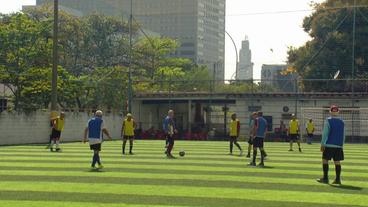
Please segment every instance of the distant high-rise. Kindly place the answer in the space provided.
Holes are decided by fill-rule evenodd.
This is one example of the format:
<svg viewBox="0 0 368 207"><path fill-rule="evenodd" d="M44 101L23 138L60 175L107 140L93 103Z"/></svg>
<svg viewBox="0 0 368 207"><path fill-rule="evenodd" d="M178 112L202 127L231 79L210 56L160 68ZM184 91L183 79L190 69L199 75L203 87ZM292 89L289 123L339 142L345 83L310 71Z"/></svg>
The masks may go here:
<svg viewBox="0 0 368 207"><path fill-rule="evenodd" d="M226 0L133 0L133 18L142 23L143 28L159 33L162 36L177 39L181 45L174 55L178 57L190 58L197 64L208 65L211 74L215 74L215 79L224 79L224 63L225 41L225 14ZM101 13L112 16L122 16L127 18L130 11L130 0L59 0L59 4L64 8L68 8L83 15L89 14L95 12ZM54 2L51 0L37 0L37 5Z"/></svg>
<svg viewBox="0 0 368 207"><path fill-rule="evenodd" d="M268 65L264 64L263 66L262 64L261 79L261 84L265 86L269 86L272 88L281 92L293 92L295 89L295 81L296 75L294 74L287 74L285 75L281 72L287 69L287 65L279 64L281 65Z"/></svg>
<svg viewBox="0 0 368 207"><path fill-rule="evenodd" d="M236 79L239 80L248 80L253 79L253 64L251 58L252 60L252 54L250 49L250 45L249 41L247 37L246 36L244 41L242 41L242 47L240 51L239 56L238 71Z"/></svg>

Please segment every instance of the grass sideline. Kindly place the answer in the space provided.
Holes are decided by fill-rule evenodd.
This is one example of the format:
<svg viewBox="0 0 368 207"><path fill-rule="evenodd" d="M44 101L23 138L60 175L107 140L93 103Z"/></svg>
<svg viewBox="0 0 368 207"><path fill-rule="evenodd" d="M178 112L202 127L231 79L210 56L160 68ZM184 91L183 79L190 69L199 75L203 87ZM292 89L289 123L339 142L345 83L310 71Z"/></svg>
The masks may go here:
<svg viewBox="0 0 368 207"><path fill-rule="evenodd" d="M77 143L62 144L63 153L50 153L42 146L12 146L0 147L0 206L5 207L26 206L75 207L160 206L232 206L289 207L360 206L368 206L368 172L367 145L346 145L345 150L346 159L343 163L342 170L343 186L339 187L320 184L314 180L321 176L321 170L319 144L303 145L304 149L303 153L295 152L288 152L288 143L266 143L266 150L269 156L266 162L266 168L256 168L247 166L249 159L235 155L228 156L228 142L213 142L177 141L174 151L177 156L180 150L185 150L187 156L173 160L166 159L163 150L164 141L140 141L135 142L135 155L121 155L121 141L104 142L101 155L105 169L98 171L90 171L91 152L87 144ZM330 181L334 178L334 166L330 164ZM242 147L246 149L246 144L242 142Z"/></svg>

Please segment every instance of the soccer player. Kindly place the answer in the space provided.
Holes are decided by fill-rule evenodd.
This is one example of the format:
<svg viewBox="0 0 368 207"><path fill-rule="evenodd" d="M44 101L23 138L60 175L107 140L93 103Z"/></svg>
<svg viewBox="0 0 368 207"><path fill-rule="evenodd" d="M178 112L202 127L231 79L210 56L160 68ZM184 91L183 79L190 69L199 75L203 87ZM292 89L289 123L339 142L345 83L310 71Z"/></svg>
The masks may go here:
<svg viewBox="0 0 368 207"><path fill-rule="evenodd" d="M167 158L175 159L176 158L172 155L172 151L174 146L174 134L178 132L177 131L174 119L174 111L169 109L167 117L164 119L163 126L163 131L165 132L166 142L166 149L165 153L167 156Z"/></svg>
<svg viewBox="0 0 368 207"><path fill-rule="evenodd" d="M315 127L312 119L308 119L310 120L306 123L306 127L307 137L308 135L307 140L307 144L312 144L313 137L314 135L313 136L315 129Z"/></svg>
<svg viewBox="0 0 368 207"><path fill-rule="evenodd" d="M326 119L323 129L321 145L321 152L323 153L322 157L323 171L323 178L316 180L319 182L328 184L329 182L328 176L329 166L328 162L332 159L334 160L336 176L335 181L331 184L341 185L341 164L340 162L344 160L344 156L343 147L345 140L345 134L344 123L342 119L338 117L339 113L339 108L333 104L330 108L330 117Z"/></svg>
<svg viewBox="0 0 368 207"><path fill-rule="evenodd" d="M64 129L65 120L65 116L64 112L61 112L59 116L52 120L52 129L50 147L50 151L53 152L54 150L54 143L56 146L55 152L60 152L61 150L59 144L60 146L60 141L61 133Z"/></svg>
<svg viewBox="0 0 368 207"><path fill-rule="evenodd" d="M230 155L234 154L233 153L233 145L235 144L238 148L240 151L240 156L242 156L243 152L242 148L240 146L237 141L238 137L239 137L240 129L240 122L237 118L237 116L234 112L231 117L230 128Z"/></svg>
<svg viewBox="0 0 368 207"><path fill-rule="evenodd" d="M134 135L135 137L134 131L136 127L136 124L133 118L131 113L127 113L127 118L123 121L121 135L123 139L122 152L122 154L125 154L125 149L127 141L128 139L130 144L129 153L131 155L133 155L132 148L133 150Z"/></svg>
<svg viewBox="0 0 368 207"><path fill-rule="evenodd" d="M256 162L257 150L259 147L261 154L261 161L258 166L263 167L264 167L264 158L267 156L264 150L264 140L266 136L267 128L267 122L263 117L263 112L258 112L257 114L257 118L255 119L254 130L254 137L255 137L253 141L253 159L251 163L249 164L252 166L256 166Z"/></svg>
<svg viewBox="0 0 368 207"><path fill-rule="evenodd" d="M293 151L293 142L296 141L298 145L299 149L299 152L302 152L300 141L299 133L300 131L300 127L299 122L296 118L295 114L292 114L292 120L290 120L289 125L288 135L290 140L290 147L289 151Z"/></svg>
<svg viewBox="0 0 368 207"><path fill-rule="evenodd" d="M248 158L252 157L250 155L253 144L253 140L254 138L253 136L254 132L253 132L255 120L257 116L257 112L253 112L250 119L249 126L250 131L249 129L250 134L249 132L248 147L248 152L246 157Z"/></svg>
<svg viewBox="0 0 368 207"><path fill-rule="evenodd" d="M104 167L101 163L99 153L101 150L101 145L103 141L102 134L106 134L109 139L112 140L107 129L104 127L104 123L102 118L103 114L103 112L99 110L95 112L95 116L89 120L86 128L85 129L83 143L86 143L87 139L87 135L90 146L90 149L94 151L91 167L93 168L91 169L102 169ZM96 162L99 166L96 168Z"/></svg>

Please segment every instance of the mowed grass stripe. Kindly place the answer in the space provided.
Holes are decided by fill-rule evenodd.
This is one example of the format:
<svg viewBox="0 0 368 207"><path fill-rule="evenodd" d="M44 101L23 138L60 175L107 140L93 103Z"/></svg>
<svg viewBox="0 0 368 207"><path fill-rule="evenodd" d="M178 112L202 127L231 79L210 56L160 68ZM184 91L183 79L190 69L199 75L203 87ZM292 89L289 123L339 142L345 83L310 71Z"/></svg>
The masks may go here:
<svg viewBox="0 0 368 207"><path fill-rule="evenodd" d="M92 207L90 206L99 207L122 207L129 206L134 207L151 206L155 207L162 206L179 207L192 206L215 207L233 206L264 207L276 207L295 206L296 202L281 202L257 200L233 199L206 198L170 196L130 195L108 194L103 194L73 193L57 193L52 196L53 198L50 202L38 201L41 200L50 200L48 192L32 192L22 191L19 195L17 192L7 191L0 192L5 197L14 200L2 200L2 203L7 207L17 207L21 206L34 207L44 206L53 207ZM330 207L330 204L310 203L298 203L297 207L314 207L318 204L318 207ZM344 207L347 205L333 205L337 207ZM356 207L358 206L349 205L349 207ZM69 198L66 203L65 198Z"/></svg>
<svg viewBox="0 0 368 207"><path fill-rule="evenodd" d="M158 170L164 169L167 170L194 171L202 171L209 172L213 171L230 172L244 172L244 171L256 173L265 173L263 172L274 173L296 174L303 175L312 175L319 176L321 172L315 171L307 171L303 169L278 169L271 166L270 168L260 168L246 167L248 166L240 167L242 166L230 168L226 167L217 167L197 166L193 166L189 168L188 166L177 165L170 163L171 159L166 161L168 162L157 165L134 164L132 163L104 163L110 168L120 169L122 170L131 168L135 169ZM55 168L53 169L61 168L65 168L65 165L56 165L58 164L51 165L47 163L13 163L7 162L2 164L2 166L11 167L34 167ZM358 177L362 179L368 179L368 174L366 173L357 172L353 173L349 172L344 172L343 177ZM73 168L77 168L84 165L84 161L79 163L68 163L67 167ZM90 163L85 163L86 168Z"/></svg>
<svg viewBox="0 0 368 207"><path fill-rule="evenodd" d="M314 198L314 203L329 204L333 204L337 203L345 205L353 205L368 206L368 195L360 194L339 194L318 192L280 191L268 190L223 188L201 187L174 186L156 185L137 185L115 184L96 184L72 183L48 182L46 186L42 183L38 182L0 182L0 188L3 191L25 191L38 192L61 193L89 193L94 192L111 194L126 195L159 196L189 197L204 198L216 198L227 199L231 198L235 199L256 200L289 202L304 203L310 203L312 198ZM253 195L246 198L245 195Z"/></svg>
<svg viewBox="0 0 368 207"><path fill-rule="evenodd" d="M0 159L5 161L8 160L13 160L19 157L20 161L23 157L34 158L41 158L53 160L64 159L72 160L79 159L87 159L91 157L91 153L78 154L64 153L61 156L60 153L47 153L30 154L24 153L14 153L0 154ZM241 157L237 156L202 156L187 155L183 158L177 159L183 162L189 161L198 162L207 162L227 164L228 163L238 161L248 161L251 159L246 159L245 156ZM164 154L152 154L151 156L138 154L134 155L135 156L116 154L106 153L102 152L101 155L104 160L114 159L115 160L136 160L159 161L166 160ZM313 159L300 157L292 157L268 156L266 162L270 163L275 162L283 162L293 164L316 164L321 162L321 158L317 158ZM366 165L366 159L353 159L349 158L343 161L344 165L361 166ZM261 156L257 156L258 159Z"/></svg>
<svg viewBox="0 0 368 207"><path fill-rule="evenodd" d="M308 161L321 160L321 153L314 155L307 153L275 153L267 151L269 158L273 158L293 161L298 159ZM235 157L239 157L237 153L232 156L229 156L228 153L217 153L213 152L213 153L196 152L186 151L186 157L192 159L212 159L225 160L232 159ZM23 155L24 156L38 156L46 155L49 157L60 157L60 153L50 153L42 149L31 151L0 151L0 155L9 156ZM135 151L137 156L134 157L149 158L161 158L165 157L163 151L144 151L137 149ZM92 152L86 149L78 151L72 151L64 150L63 156L68 156L73 157L86 156L91 155ZM359 156L353 155L348 154L350 153L345 153L347 161L354 162L358 162L366 159L366 155ZM104 150L100 153L105 156L123 156L121 151L108 150ZM174 155L179 152L174 150Z"/></svg>
<svg viewBox="0 0 368 207"><path fill-rule="evenodd" d="M92 159L85 156L81 157L72 159L64 157L53 157L52 159L47 157L43 157L35 156L37 157L21 156L9 156L0 156L0 162L11 162L9 163L18 162L24 162L41 163L46 164L44 163L54 164L55 162L62 163L82 163L88 162ZM184 159L179 159L177 160L172 160L170 165L190 166L194 167L196 166L219 167L243 167L251 159L234 159L230 160L225 163L221 161L208 161ZM290 167L295 168L302 168L306 170L321 170L320 161L316 161L308 163L307 162L295 161L291 162L289 161L285 162L284 160L267 160L267 165L278 168L283 169ZM128 157L130 158L112 157L103 158L103 162L116 163L121 163L153 165L159 165L167 162L163 159L129 159L133 156ZM357 165L352 165L348 162L344 162L344 168L346 172L355 172L368 173L368 170L364 163L362 162Z"/></svg>
<svg viewBox="0 0 368 207"><path fill-rule="evenodd" d="M56 173L43 174L41 173L32 173L20 175L16 173L10 175L1 173L0 181L9 181L20 182L18 181L30 182L35 180L39 180L39 182L54 182L52 181L71 183L83 183L88 184L92 179L94 183L114 184L119 183L135 185L164 185L202 187L200 186L223 188L255 189L262 190L298 191L339 193L348 194L368 194L368 183L356 182L348 182L349 185L339 188L331 188L325 185L321 185L312 180L302 180L298 181L295 179L270 179L263 177L256 177L232 179L227 178L226 180L216 179L212 179L206 176L201 177L201 178L193 176L183 177L165 175L165 177L158 178L150 174L145 174L145 176L128 174L124 175L114 176L110 174L110 176L96 176L84 174L71 174L70 172L63 175ZM351 191L346 192L341 189L347 189Z"/></svg>
<svg viewBox="0 0 368 207"><path fill-rule="evenodd" d="M314 174L302 174L298 173L293 175L292 173L288 174L277 172L273 172L261 171L256 173L247 171L241 172L217 171L203 171L189 170L185 171L179 170L154 169L146 170L148 169L134 168L125 169L119 168L107 168L102 172L115 173L132 173L139 174L143 173L144 174L148 172L157 176L155 177L159 177L163 174L174 174L181 177L184 175L207 176L209 174L214 175L227 176L242 177L246 176L253 177L266 177L274 179L285 178L283 177L291 178L295 178L308 179L315 182L315 179L320 177L320 175ZM60 172L65 171L72 172L76 171L77 172L89 172L89 170L84 167L74 168L67 167L61 168L37 167L2 167L2 169L7 170L18 170L27 171L42 170L46 172L51 172L55 171ZM347 181L366 182L367 180L366 178L358 177L352 177L346 178ZM343 175L343 179L345 178ZM330 175L333 176L333 174Z"/></svg>

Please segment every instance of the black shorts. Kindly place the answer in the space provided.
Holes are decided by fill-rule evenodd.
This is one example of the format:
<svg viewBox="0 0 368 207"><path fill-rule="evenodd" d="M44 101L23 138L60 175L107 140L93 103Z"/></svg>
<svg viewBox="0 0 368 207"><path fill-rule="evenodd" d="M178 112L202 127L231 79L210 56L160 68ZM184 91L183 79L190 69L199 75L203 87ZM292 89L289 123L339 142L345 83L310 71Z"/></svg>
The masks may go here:
<svg viewBox="0 0 368 207"><path fill-rule="evenodd" d="M253 139L253 147L258 148L263 148L264 146L264 138L256 137Z"/></svg>
<svg viewBox="0 0 368 207"><path fill-rule="evenodd" d="M61 134L61 131L59 131L53 128L52 131L51 135L51 139L53 139L60 138Z"/></svg>
<svg viewBox="0 0 368 207"><path fill-rule="evenodd" d="M235 136L230 136L230 141L232 142L236 142L237 141L237 137Z"/></svg>
<svg viewBox="0 0 368 207"><path fill-rule="evenodd" d="M249 145L253 145L253 137L251 136L249 136L248 143Z"/></svg>
<svg viewBox="0 0 368 207"><path fill-rule="evenodd" d="M308 133L307 136L309 137L313 137L314 136L313 133Z"/></svg>
<svg viewBox="0 0 368 207"><path fill-rule="evenodd" d="M323 157L322 158L326 160L330 160L333 159L335 161L340 161L344 160L344 153L342 148L337 148L325 147L325 149L323 153Z"/></svg>
<svg viewBox="0 0 368 207"><path fill-rule="evenodd" d="M123 140L133 140L134 138L134 136L125 136L124 135Z"/></svg>
<svg viewBox="0 0 368 207"><path fill-rule="evenodd" d="M97 144L90 145L90 149L96 151L101 151L101 143Z"/></svg>
<svg viewBox="0 0 368 207"><path fill-rule="evenodd" d="M299 135L297 134L289 134L289 139L293 141L299 140Z"/></svg>

